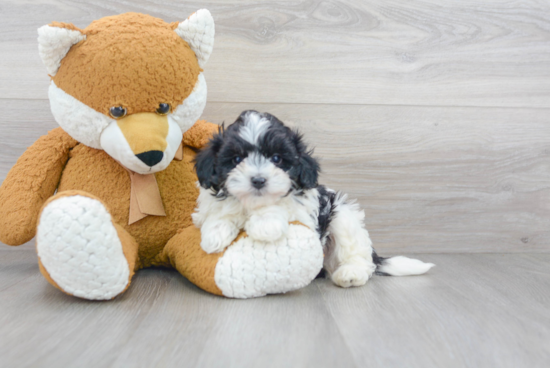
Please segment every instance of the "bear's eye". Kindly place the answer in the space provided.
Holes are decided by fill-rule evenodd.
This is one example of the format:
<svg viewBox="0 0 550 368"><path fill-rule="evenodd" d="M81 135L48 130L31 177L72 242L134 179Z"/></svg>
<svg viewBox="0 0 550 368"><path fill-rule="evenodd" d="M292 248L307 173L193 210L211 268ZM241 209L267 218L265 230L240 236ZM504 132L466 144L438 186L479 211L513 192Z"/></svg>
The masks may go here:
<svg viewBox="0 0 550 368"><path fill-rule="evenodd" d="M170 105L167 103L160 103L159 106L156 111L158 115L165 115L169 113L170 111Z"/></svg>
<svg viewBox="0 0 550 368"><path fill-rule="evenodd" d="M123 106L119 106L115 107L111 107L109 111L110 116L116 119L119 119L125 116L127 112L127 109L122 107Z"/></svg>

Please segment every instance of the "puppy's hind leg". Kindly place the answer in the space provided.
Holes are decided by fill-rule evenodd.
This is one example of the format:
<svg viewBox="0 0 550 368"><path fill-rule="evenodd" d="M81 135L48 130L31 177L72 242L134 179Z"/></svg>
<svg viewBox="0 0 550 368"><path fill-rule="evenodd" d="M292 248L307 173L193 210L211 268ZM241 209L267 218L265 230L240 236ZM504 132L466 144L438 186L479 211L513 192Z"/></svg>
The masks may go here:
<svg viewBox="0 0 550 368"><path fill-rule="evenodd" d="M334 283L342 287L360 286L365 284L375 271L376 267L372 256L373 252L372 245L369 234L364 225L364 213L357 203L347 201L347 196L337 192L333 202L333 215L328 230L329 235L325 246L326 252L324 266Z"/></svg>

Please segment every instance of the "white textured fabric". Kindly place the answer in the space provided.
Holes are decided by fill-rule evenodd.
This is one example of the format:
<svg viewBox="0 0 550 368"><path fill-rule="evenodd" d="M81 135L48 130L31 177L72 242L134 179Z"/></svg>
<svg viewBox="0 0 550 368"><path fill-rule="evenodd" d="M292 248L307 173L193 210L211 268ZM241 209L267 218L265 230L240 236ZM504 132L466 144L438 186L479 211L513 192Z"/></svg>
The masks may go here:
<svg viewBox="0 0 550 368"><path fill-rule="evenodd" d="M182 104L178 105L174 112L168 115L169 121L173 121L180 126L183 133L185 133L199 119L203 112L207 99L207 87L204 75L200 73L192 93L186 98Z"/></svg>
<svg viewBox="0 0 550 368"><path fill-rule="evenodd" d="M213 49L215 32L215 27L213 18L208 10L202 9L194 13L187 19L179 24L175 31L179 36L187 42L196 55L199 64L202 68L207 62Z"/></svg>
<svg viewBox="0 0 550 368"><path fill-rule="evenodd" d="M129 267L122 250L122 246L115 228L111 221L111 216L99 201L84 196L76 195L58 199L48 204L42 212L37 232L37 251L39 258L53 280L66 292L72 295L91 300L106 300L111 299L121 293L127 286L129 279Z"/></svg>
<svg viewBox="0 0 550 368"><path fill-rule="evenodd" d="M86 39L86 36L79 32L79 31L45 25L39 28L38 31L39 54L48 72L51 76L55 76L60 66L62 60L73 45L81 41Z"/></svg>
<svg viewBox="0 0 550 368"><path fill-rule="evenodd" d="M290 225L287 237L274 242L264 242L256 241L248 237L240 239L228 248L224 254L218 261L215 271L215 282L225 296L235 298L247 298L263 296L267 294L284 293L301 288L309 284L320 271L323 265L323 251L317 233L301 225Z"/></svg>
<svg viewBox="0 0 550 368"><path fill-rule="evenodd" d="M49 97L52 114L59 125L73 138L81 143L93 148L101 149L100 138L102 132L111 122L115 122L115 120L103 114L98 112L75 98L56 86L52 80L49 89Z"/></svg>

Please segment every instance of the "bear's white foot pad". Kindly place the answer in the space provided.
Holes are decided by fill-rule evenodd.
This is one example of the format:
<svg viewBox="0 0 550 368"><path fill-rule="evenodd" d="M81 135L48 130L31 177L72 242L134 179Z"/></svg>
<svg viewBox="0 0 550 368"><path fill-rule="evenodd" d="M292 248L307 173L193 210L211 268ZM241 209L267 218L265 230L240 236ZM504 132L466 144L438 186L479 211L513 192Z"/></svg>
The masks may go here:
<svg viewBox="0 0 550 368"><path fill-rule="evenodd" d="M289 225L288 236L272 242L263 242L247 237L241 238L230 246L218 261L215 272L215 282L225 296L235 298L247 298L263 296L267 294L286 293L306 286L317 276L323 265L323 250L317 233L301 225Z"/></svg>
<svg viewBox="0 0 550 368"><path fill-rule="evenodd" d="M123 253L122 246L115 228L112 223L110 215L105 208L99 201L85 196L75 195L60 198L49 203L42 212L37 232L37 252L40 259L50 276L63 291L78 297L94 300L106 300L111 299L124 291L129 281L129 266Z"/></svg>

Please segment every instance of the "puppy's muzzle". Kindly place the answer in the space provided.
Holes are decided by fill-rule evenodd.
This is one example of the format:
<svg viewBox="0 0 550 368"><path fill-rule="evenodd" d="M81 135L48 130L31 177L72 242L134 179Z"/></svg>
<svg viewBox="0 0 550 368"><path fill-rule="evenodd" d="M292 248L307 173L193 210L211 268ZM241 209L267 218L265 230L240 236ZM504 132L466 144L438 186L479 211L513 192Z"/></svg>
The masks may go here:
<svg viewBox="0 0 550 368"><path fill-rule="evenodd" d="M262 177L252 177L251 180L252 186L257 189L260 189L264 187L266 182L266 179Z"/></svg>

